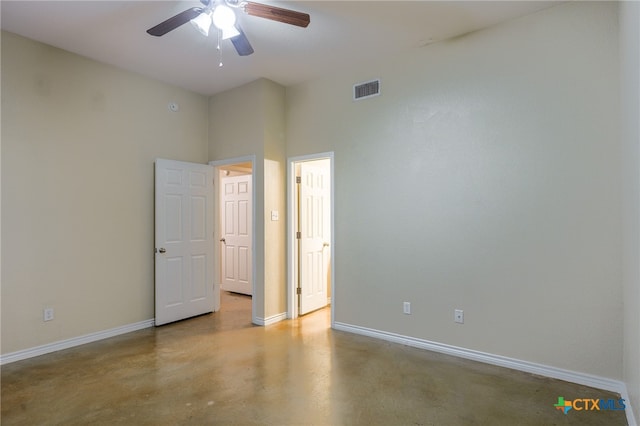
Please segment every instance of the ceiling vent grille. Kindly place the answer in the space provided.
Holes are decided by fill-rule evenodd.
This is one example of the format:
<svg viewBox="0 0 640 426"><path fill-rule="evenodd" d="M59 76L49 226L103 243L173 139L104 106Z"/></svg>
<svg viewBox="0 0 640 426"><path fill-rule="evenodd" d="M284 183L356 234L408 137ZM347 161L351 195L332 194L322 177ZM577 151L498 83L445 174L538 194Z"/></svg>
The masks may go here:
<svg viewBox="0 0 640 426"><path fill-rule="evenodd" d="M353 100L360 100L380 95L380 79L369 81L370 82L361 83L354 85Z"/></svg>

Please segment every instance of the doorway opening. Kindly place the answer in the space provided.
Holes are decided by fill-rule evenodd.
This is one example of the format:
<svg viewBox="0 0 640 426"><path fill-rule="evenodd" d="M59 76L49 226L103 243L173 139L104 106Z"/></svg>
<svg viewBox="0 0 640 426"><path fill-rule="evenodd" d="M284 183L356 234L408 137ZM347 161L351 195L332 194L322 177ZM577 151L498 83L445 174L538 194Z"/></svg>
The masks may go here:
<svg viewBox="0 0 640 426"><path fill-rule="evenodd" d="M293 318L325 308L331 309L331 325L334 325L335 300L335 284L333 267L334 251L334 207L333 152L290 158L288 164L288 317Z"/></svg>
<svg viewBox="0 0 640 426"><path fill-rule="evenodd" d="M255 198L254 156L209 162L214 166L214 190L216 203L214 224L214 262L217 273L214 288L216 312L220 310L223 303L225 310L240 310L250 302L251 306L250 322L255 322L255 275Z"/></svg>

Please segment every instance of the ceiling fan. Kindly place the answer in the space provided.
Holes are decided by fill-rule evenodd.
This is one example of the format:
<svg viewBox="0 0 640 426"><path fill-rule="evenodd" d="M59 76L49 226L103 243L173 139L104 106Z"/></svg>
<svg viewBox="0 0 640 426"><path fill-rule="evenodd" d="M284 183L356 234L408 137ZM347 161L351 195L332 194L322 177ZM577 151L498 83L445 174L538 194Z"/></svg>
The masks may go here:
<svg viewBox="0 0 640 426"><path fill-rule="evenodd" d="M245 34L236 21L236 10L240 10L247 14L305 28L310 24L310 18L308 14L250 1L234 0L199 0L205 7L193 7L178 14L147 30L148 34L159 37L173 30L190 21L202 33L207 36L212 25L222 31L222 39L230 39L239 55L244 57L255 52Z"/></svg>

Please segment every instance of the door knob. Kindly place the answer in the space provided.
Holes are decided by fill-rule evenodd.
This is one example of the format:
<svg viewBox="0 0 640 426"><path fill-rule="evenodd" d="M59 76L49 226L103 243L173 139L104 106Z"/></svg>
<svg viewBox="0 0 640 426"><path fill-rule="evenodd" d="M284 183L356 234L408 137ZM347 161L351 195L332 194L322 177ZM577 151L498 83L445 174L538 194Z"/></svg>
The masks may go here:
<svg viewBox="0 0 640 426"><path fill-rule="evenodd" d="M166 249L165 248L161 248L157 251L160 251L158 252L162 254L166 253Z"/></svg>
<svg viewBox="0 0 640 426"><path fill-rule="evenodd" d="M226 239L225 238L221 238L220 241L221 242L225 243L226 245Z"/></svg>

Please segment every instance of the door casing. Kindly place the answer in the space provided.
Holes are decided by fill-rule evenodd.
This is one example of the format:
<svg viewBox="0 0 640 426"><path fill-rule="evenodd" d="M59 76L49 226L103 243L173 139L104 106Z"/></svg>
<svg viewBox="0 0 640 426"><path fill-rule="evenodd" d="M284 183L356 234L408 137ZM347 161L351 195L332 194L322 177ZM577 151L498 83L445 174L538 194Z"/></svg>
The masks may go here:
<svg viewBox="0 0 640 426"><path fill-rule="evenodd" d="M221 167L236 164L250 162L252 170L251 178L252 180L252 219L251 224L253 237L251 243L252 256L251 260L252 276L252 323L259 324L256 314L257 310L257 304L263 302L258 300L259 296L256 290L256 255L255 257L256 249L255 245L256 239L256 177L255 168L256 156L254 155L211 161L208 164L214 167L214 175L217 179L214 183L214 200L220 200L220 183L217 178ZM220 273L221 269L220 260L220 245L214 243L214 269L217 273L214 283L214 299L215 311L220 310ZM220 227L220 213L218 208L214 208L215 233L214 238L214 242L219 240L222 233Z"/></svg>
<svg viewBox="0 0 640 426"><path fill-rule="evenodd" d="M334 152L325 152L323 153L313 154L288 158L287 163L287 249L287 318L296 318L299 316L296 290L297 257L296 240L296 228L295 219L297 212L296 164L301 162L325 159L329 159L330 167L330 204L331 209L330 218L331 229L330 236L330 257L332 264L330 269L331 291L331 327L334 328L335 318L335 309L338 298L335 289L336 285L335 280L335 231L334 217L335 207L334 184Z"/></svg>

